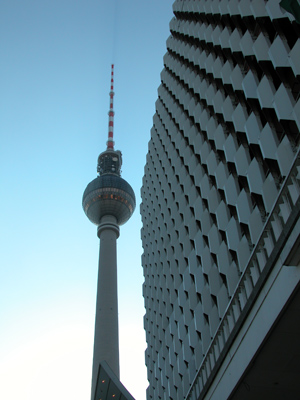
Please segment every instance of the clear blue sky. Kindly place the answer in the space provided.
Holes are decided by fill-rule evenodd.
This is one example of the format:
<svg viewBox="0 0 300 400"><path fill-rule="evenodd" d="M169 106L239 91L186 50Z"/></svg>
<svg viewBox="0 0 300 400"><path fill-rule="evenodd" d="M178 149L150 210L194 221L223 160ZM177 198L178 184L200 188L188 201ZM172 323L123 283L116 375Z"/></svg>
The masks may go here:
<svg viewBox="0 0 300 400"><path fill-rule="evenodd" d="M97 277L98 243L96 229L84 215L81 205L82 194L86 186L96 175L96 165L98 154L105 149L108 127L110 64L115 62L115 147L123 152L123 176L134 188L138 202L134 216L121 230L118 247L120 342L121 352L121 380L137 400L145 400L146 374L144 363L145 338L142 318L144 313L142 291L141 243L140 238L141 219L139 213L140 189L160 77L172 13L172 0L3 0L0 4L0 174L1 191L0 238L1 243L0 262L0 398L7 400L89 400Z"/></svg>

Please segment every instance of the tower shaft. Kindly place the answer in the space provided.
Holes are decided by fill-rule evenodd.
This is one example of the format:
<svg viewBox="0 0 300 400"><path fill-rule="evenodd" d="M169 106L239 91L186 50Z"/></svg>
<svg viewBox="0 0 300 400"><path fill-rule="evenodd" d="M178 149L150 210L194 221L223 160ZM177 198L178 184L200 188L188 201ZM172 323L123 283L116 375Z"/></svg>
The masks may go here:
<svg viewBox="0 0 300 400"><path fill-rule="evenodd" d="M119 235L119 228L115 217L107 215L102 218L98 230L98 235L100 242L98 280L96 310L93 363L92 382L92 400L94 395L96 385L99 366L102 361L106 361L109 366L119 379L119 349L118 326L118 307L117 284L117 246L116 242Z"/></svg>

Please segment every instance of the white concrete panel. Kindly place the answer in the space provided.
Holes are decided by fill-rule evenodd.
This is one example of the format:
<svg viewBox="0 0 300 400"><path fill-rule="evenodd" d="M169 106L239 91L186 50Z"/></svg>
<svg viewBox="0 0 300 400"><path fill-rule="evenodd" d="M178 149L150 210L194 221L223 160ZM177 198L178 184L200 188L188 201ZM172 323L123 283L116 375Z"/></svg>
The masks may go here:
<svg viewBox="0 0 300 400"><path fill-rule="evenodd" d="M237 183L234 179L232 175L230 175L226 183L224 188L225 194L226 199L228 204L234 206L236 205L237 199L240 191Z"/></svg>
<svg viewBox="0 0 300 400"><path fill-rule="evenodd" d="M291 51L289 55L289 63L291 66L295 76L299 76L300 74L300 56L299 58L300 50L300 42L298 41L297 41Z"/></svg>
<svg viewBox="0 0 300 400"><path fill-rule="evenodd" d="M259 140L260 147L264 158L272 159L276 159L276 153L278 145L278 143L275 132L271 129L270 125L267 123L261 132Z"/></svg>
<svg viewBox="0 0 300 400"><path fill-rule="evenodd" d="M216 215L218 227L220 230L225 231L229 222L230 218L230 213L228 209L228 208L223 201L221 201L216 211Z"/></svg>
<svg viewBox="0 0 300 400"><path fill-rule="evenodd" d="M294 155L290 144L287 138L285 136L279 145L276 153L276 157L279 165L280 170L282 175L285 176L287 175L289 171L291 166L291 162L293 161L294 157Z"/></svg>
<svg viewBox="0 0 300 400"><path fill-rule="evenodd" d="M278 190L274 181L274 179L271 174L269 174L266 179L263 185L262 190L262 194L265 207L266 211L269 212L271 211L278 194Z"/></svg>
<svg viewBox="0 0 300 400"><path fill-rule="evenodd" d="M258 239L262 231L263 225L261 215L257 207L255 207L251 214L249 218L249 223L248 223L250 235L252 243L255 243Z"/></svg>
<svg viewBox="0 0 300 400"><path fill-rule="evenodd" d="M242 40L242 35L239 31L238 29L235 29L230 36L229 41L230 47L232 52L241 52L240 44L241 38Z"/></svg>
<svg viewBox="0 0 300 400"><path fill-rule="evenodd" d="M295 104L295 101L290 91L286 89L283 83L282 83L276 92L274 98L274 108L276 112L277 116L279 120L287 120L291 119L291 115Z"/></svg>
<svg viewBox="0 0 300 400"><path fill-rule="evenodd" d="M267 16L265 1L263 0L256 0L250 3L250 7L252 12L252 14L255 18Z"/></svg>
<svg viewBox="0 0 300 400"><path fill-rule="evenodd" d="M264 33L260 33L253 45L253 50L257 61L266 61L270 59L268 51L270 46L270 42L267 36L264 35Z"/></svg>
<svg viewBox="0 0 300 400"><path fill-rule="evenodd" d="M262 129L262 125L260 120L258 116L257 116L252 112L247 119L247 120L245 124L245 130L247 137L248 143L251 144L258 144L260 133Z"/></svg>
<svg viewBox="0 0 300 400"><path fill-rule="evenodd" d="M276 91L274 85L270 79L266 76L263 76L257 88L258 95L258 99L262 108L272 108L273 106L274 98Z"/></svg>
<svg viewBox="0 0 300 400"><path fill-rule="evenodd" d="M237 200L237 210L238 218L241 223L248 224L249 218L251 214L252 210L252 202L249 194L245 192L244 188L240 193Z"/></svg>
<svg viewBox="0 0 300 400"><path fill-rule="evenodd" d="M244 56L253 56L254 54L253 44L254 45L251 35L249 31L246 31L241 40L240 45L242 51ZM251 12L250 7L248 2L244 2L243 4L248 6L248 11L245 12L248 12L250 16L251 14Z"/></svg>
<svg viewBox="0 0 300 400"><path fill-rule="evenodd" d="M282 67L288 67L288 58L289 48L287 43L278 35L275 39L270 47L269 51L269 55L272 62L275 68Z"/></svg>
<svg viewBox="0 0 300 400"><path fill-rule="evenodd" d="M261 194L262 188L263 183L265 178L264 173L262 166L258 163L256 159L253 159L250 164L249 168L248 169L248 173L247 177L249 186L251 193L260 194Z"/></svg>
<svg viewBox="0 0 300 400"><path fill-rule="evenodd" d="M241 239L241 233L239 225L236 220L232 217L228 224L226 229L226 233L228 248L235 251L236 250Z"/></svg>
<svg viewBox="0 0 300 400"><path fill-rule="evenodd" d="M253 74L254 73L250 70L245 77L242 84L245 95L247 98L254 99L258 98L257 92L257 88L259 83L257 77Z"/></svg>
<svg viewBox="0 0 300 400"><path fill-rule="evenodd" d="M223 240L218 250L217 258L218 262L218 269L222 274L227 275L228 271L229 271L229 267L231 263L231 256L230 256L228 247L225 243Z"/></svg>
<svg viewBox="0 0 300 400"><path fill-rule="evenodd" d="M221 162L220 162L217 167L215 171L215 175L217 186L218 188L223 189L226 182L229 176L229 173L226 164L224 164Z"/></svg>
<svg viewBox="0 0 300 400"><path fill-rule="evenodd" d="M243 90L242 86L242 82L244 78L244 76L238 64L237 64L230 75L230 80L234 90Z"/></svg>
<svg viewBox="0 0 300 400"><path fill-rule="evenodd" d="M240 104L238 104L234 111L232 115L232 119L234 126L236 132L245 132L245 126L248 116L247 112L245 107L244 107Z"/></svg>

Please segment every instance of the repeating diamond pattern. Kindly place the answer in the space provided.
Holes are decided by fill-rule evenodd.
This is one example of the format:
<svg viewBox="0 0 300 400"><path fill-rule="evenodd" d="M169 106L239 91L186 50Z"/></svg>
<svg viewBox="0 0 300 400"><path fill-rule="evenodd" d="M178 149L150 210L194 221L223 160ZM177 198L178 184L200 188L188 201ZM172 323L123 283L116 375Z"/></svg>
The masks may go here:
<svg viewBox="0 0 300 400"><path fill-rule="evenodd" d="M298 150L299 146L300 112L299 90L300 86L300 28L287 13L283 14L276 0L239 1L235 0L178 0L173 3L174 17L170 23L171 34L167 41L167 51L164 61L143 181L141 211L143 223L141 234L144 252L142 258L145 280L143 287L146 311L144 322L147 344L146 356L149 384L147 399L183 399L200 392L230 333L236 319L244 306L280 235L299 197ZM237 295L237 285L242 288Z"/></svg>

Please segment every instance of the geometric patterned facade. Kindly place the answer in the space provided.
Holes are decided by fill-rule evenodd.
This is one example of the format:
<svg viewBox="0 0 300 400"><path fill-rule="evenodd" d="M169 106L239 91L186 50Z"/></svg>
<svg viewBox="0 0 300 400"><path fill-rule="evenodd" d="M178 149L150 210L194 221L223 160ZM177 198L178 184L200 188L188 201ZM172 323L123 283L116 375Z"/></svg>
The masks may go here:
<svg viewBox="0 0 300 400"><path fill-rule="evenodd" d="M262 284L262 276L272 269L280 251L280 244L299 218L300 178L299 144L300 138L300 27L291 15L282 11L277 0L180 0L173 3L174 18L170 21L170 31L153 122L143 181L141 210L143 226L142 230L144 282L143 290L146 312L144 319L147 347L145 356L149 383L146 399L199 399L233 335L235 325L243 322L243 314Z"/></svg>

